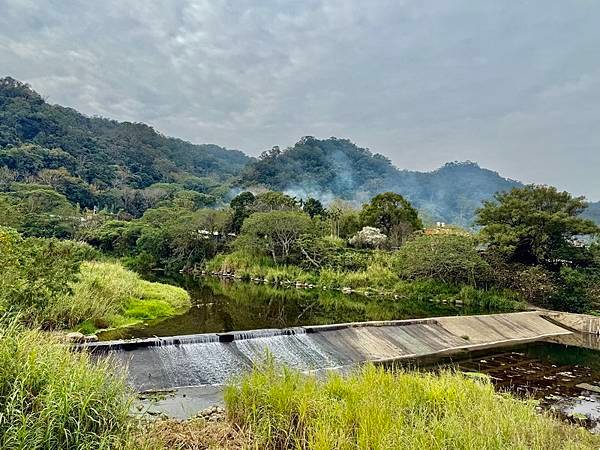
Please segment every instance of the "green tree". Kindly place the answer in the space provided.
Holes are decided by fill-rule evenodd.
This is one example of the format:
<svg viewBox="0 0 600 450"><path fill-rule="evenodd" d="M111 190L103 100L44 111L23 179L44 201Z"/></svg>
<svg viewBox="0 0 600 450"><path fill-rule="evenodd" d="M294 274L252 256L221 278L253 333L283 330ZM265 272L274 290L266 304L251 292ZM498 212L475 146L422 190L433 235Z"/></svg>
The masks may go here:
<svg viewBox="0 0 600 450"><path fill-rule="evenodd" d="M363 226L369 226L378 228L384 232L390 240L390 243L395 246L402 244L412 232L424 228L417 211L402 195L391 192L387 192L379 194L372 198L369 204L364 204L360 214L360 218Z"/></svg>
<svg viewBox="0 0 600 450"><path fill-rule="evenodd" d="M250 206L254 203L256 198L253 193L246 191L241 193L232 199L230 203L230 206L233 211L232 230L235 234L239 232L242 226L243 222L250 214Z"/></svg>
<svg viewBox="0 0 600 450"><path fill-rule="evenodd" d="M308 214L312 218L318 216L325 217L326 211L321 202L317 199L310 197L303 203L302 210Z"/></svg>
<svg viewBox="0 0 600 450"><path fill-rule="evenodd" d="M14 230L6 227L0 227L0 281L0 310L11 312L20 312L24 320L32 322L39 318L42 312L60 297L70 292L70 283L75 280L82 260L93 255L91 247L67 241L60 241L53 239L24 238Z"/></svg>
<svg viewBox="0 0 600 450"><path fill-rule="evenodd" d="M246 219L242 228L240 236L236 242L237 248L248 250L256 254L265 254L270 255L275 263L287 263L300 253L299 244L302 237L313 230L313 225L309 216L303 212L291 211L272 211L261 213L255 213Z"/></svg>
<svg viewBox="0 0 600 450"><path fill-rule="evenodd" d="M257 195L252 205L251 210L253 212L261 212L280 211L285 210L289 211L298 209L298 203L296 199L281 192L273 191L262 193Z"/></svg>
<svg viewBox="0 0 600 450"><path fill-rule="evenodd" d="M558 265L566 260L576 264L587 264L592 260L589 250L578 242L576 237L580 235L591 235L599 233L600 229L593 221L579 217L586 207L586 203L583 197L574 197L567 192L559 192L555 187L530 185L522 188L515 188L508 192L497 193L494 200L485 202L483 207L478 210L477 224L482 226L481 235L489 244L491 250L497 252L510 261L533 265L537 264Z"/></svg>

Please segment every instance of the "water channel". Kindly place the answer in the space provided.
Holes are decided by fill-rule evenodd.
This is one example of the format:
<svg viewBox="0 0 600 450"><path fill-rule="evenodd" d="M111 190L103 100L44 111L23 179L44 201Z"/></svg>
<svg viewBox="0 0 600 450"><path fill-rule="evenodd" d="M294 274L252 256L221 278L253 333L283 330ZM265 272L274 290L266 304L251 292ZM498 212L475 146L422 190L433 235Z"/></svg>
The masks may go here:
<svg viewBox="0 0 600 450"><path fill-rule="evenodd" d="M307 325L319 325L350 322L404 319L457 315L486 314L503 311L459 305L452 302L444 303L433 302L425 297L407 300L378 296L367 296L315 289L277 288L272 286L206 277L202 278L182 278L176 282L189 291L193 305L187 313L164 320L140 324L132 327L99 333L100 340L108 340L236 331L256 329L285 328Z"/></svg>

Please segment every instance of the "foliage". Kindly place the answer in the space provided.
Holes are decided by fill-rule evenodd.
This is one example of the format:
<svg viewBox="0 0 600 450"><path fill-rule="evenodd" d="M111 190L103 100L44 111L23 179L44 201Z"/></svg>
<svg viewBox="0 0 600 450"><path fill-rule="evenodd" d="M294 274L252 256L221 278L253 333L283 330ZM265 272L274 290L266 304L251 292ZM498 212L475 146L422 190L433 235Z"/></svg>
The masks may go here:
<svg viewBox="0 0 600 450"><path fill-rule="evenodd" d="M256 198L253 193L247 191L241 193L232 199L230 203L230 207L233 211L232 224L232 231L236 233L240 231L244 220L249 216L251 212L249 210L250 206L255 202Z"/></svg>
<svg viewBox="0 0 600 450"><path fill-rule="evenodd" d="M572 197L568 192L559 192L553 187L532 185L496 194L494 201L488 201L478 212L477 223L483 226L482 235L489 243L492 250L496 251L511 261L529 264L560 265L561 261L570 261L576 264L586 264L590 258L587 248L576 244L576 236L581 235L595 234L600 232L600 228L591 221L580 217L586 206L583 197Z"/></svg>
<svg viewBox="0 0 600 450"><path fill-rule="evenodd" d="M144 320L169 317L189 308L191 299L186 291L178 287L141 280L138 275L125 269L119 263L95 262L83 262L78 279L70 284L71 293L58 298L44 313L44 321L46 325L55 328L65 328L82 327L83 331L91 332L98 328L105 328L125 325Z"/></svg>
<svg viewBox="0 0 600 450"><path fill-rule="evenodd" d="M311 231L312 223L309 216L301 212L281 210L277 211L253 213L244 223L240 236L235 244L236 248L259 254L269 254L275 262L287 263L297 257L301 250L299 245L301 236Z"/></svg>
<svg viewBox="0 0 600 450"><path fill-rule="evenodd" d="M0 311L19 312L23 320L31 323L39 319L45 310L71 291L71 283L76 279L80 264L83 259L94 254L93 250L88 246L71 242L64 242L53 239L37 239L33 238L25 239L12 229L0 227L0 266L2 270L0 274Z"/></svg>
<svg viewBox="0 0 600 450"><path fill-rule="evenodd" d="M302 210L306 213L312 218L317 216L326 217L326 211L322 203L317 199L310 197L304 201L302 206Z"/></svg>
<svg viewBox="0 0 600 450"><path fill-rule="evenodd" d="M107 362L92 362L86 352L73 352L47 334L36 331L22 329L16 322L2 319L0 325L0 448L5 449L53 449L57 450L96 449L107 449L117 448L128 434L130 425L129 408L132 398L125 384L124 378Z"/></svg>
<svg viewBox="0 0 600 450"><path fill-rule="evenodd" d="M230 385L226 390L225 399L230 419L253 435L255 446L267 449L293 448L306 449L402 448L415 449L475 448L480 449L527 448L535 449L564 448L598 448L599 439L586 431L563 423L552 417L537 412L533 402L524 402L507 395L498 396L489 380L483 377L469 377L457 372L426 373L391 371L369 365L347 376L331 373L321 379L288 369L276 369L271 361L243 377L239 385Z"/></svg>
<svg viewBox="0 0 600 450"><path fill-rule="evenodd" d="M501 177L497 172L481 168L473 162L450 162L436 171L423 173L397 169L386 157L357 146L348 140L337 138L322 139L306 136L289 149L268 152L263 158L249 162L242 172L242 186L266 186L271 189L283 191L291 190L321 199L336 198L361 202L374 195L388 191L399 192L417 208L424 211L435 221L442 221L463 226L471 226L477 209L483 200L490 199L494 193L511 189L521 183Z"/></svg>
<svg viewBox="0 0 600 450"><path fill-rule="evenodd" d="M359 213L353 208L351 204L338 200L334 200L329 206L327 210L327 219L329 223L331 236L335 238L347 239L349 238L361 229L360 222Z"/></svg>
<svg viewBox="0 0 600 450"><path fill-rule="evenodd" d="M476 250L476 242L473 237L457 235L427 235L423 234L408 240L394 255L395 267L401 277L407 279L431 279L447 283L477 285L485 285L490 277L490 269L488 265Z"/></svg>
<svg viewBox="0 0 600 450"><path fill-rule="evenodd" d="M600 306L600 271L591 269L576 269L569 267L562 267L558 275L559 282L557 292L549 298L550 306L555 309L564 310L575 312L589 312L590 310L597 311Z"/></svg>
<svg viewBox="0 0 600 450"><path fill-rule="evenodd" d="M78 209L71 204L64 195L57 192L50 187L42 185L11 182L5 186L4 192L0 192L0 225L13 227L27 236L67 238L72 236L76 225L79 221L80 215Z"/></svg>
<svg viewBox="0 0 600 450"><path fill-rule="evenodd" d="M260 212L283 211L297 210L299 206L297 200L281 192L273 191L269 191L256 195L255 199L250 208L251 212Z"/></svg>
<svg viewBox="0 0 600 450"><path fill-rule="evenodd" d="M72 109L48 104L27 85L8 77L0 80L0 167L9 172L14 181L39 183L50 187L73 203L85 208L97 206L116 212L122 208L134 216L139 216L147 209L155 205L161 194L151 187L158 183L176 184L178 188L193 191L201 195L185 194L198 207L212 205L217 198L224 198L228 191L221 186L238 173L249 158L241 152L228 150L214 145L197 145L161 135L149 126L139 123L118 122L96 117L86 117Z"/></svg>
<svg viewBox="0 0 600 450"><path fill-rule="evenodd" d="M127 258L127 264L139 271L147 274L159 271L169 273L177 272L191 267L215 256L219 251L223 250L229 239L228 232L231 228L232 214L228 209L219 210L205 209L192 210L179 206L170 205L149 209L142 218L131 221L106 220L81 230L79 237L97 247L116 256L123 256Z"/></svg>
<svg viewBox="0 0 600 450"><path fill-rule="evenodd" d="M357 248L382 248L386 244L387 240L387 236L381 232L378 228L371 227L369 226L365 226L348 241L353 246Z"/></svg>
<svg viewBox="0 0 600 450"><path fill-rule="evenodd" d="M396 246L402 244L408 235L415 231L424 228L420 219L419 219L417 210L413 208L411 204L399 194L391 192L379 194L372 198L369 204L364 204L360 214L360 219L363 226L367 226L379 228L390 240L391 245Z"/></svg>

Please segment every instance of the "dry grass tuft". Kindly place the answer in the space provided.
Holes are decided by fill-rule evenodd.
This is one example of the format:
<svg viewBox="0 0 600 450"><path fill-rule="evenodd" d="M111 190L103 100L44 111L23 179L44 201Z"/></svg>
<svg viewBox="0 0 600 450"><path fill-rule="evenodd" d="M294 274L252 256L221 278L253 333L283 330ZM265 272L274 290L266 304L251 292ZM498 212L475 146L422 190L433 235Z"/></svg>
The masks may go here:
<svg viewBox="0 0 600 450"><path fill-rule="evenodd" d="M211 450L215 449L232 450L239 450L255 448L252 444L249 435L243 431L237 426L227 421L211 421L201 418L195 418L184 421L180 421L169 419L164 419L149 423L135 434L129 447L138 450Z"/></svg>

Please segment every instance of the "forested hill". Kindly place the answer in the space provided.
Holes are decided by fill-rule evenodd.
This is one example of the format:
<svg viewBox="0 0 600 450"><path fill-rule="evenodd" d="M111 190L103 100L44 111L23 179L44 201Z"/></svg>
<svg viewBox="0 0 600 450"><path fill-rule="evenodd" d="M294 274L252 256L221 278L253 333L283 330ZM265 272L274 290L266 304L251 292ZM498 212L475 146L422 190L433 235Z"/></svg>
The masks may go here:
<svg viewBox="0 0 600 450"><path fill-rule="evenodd" d="M249 159L243 152L224 149L216 145L196 145L177 139L163 136L148 125L139 123L119 122L102 118L85 116L73 109L46 103L42 97L25 84L8 77L0 80L0 162L22 175L37 175L25 173L43 168L49 169L64 168L69 174L101 189L117 186L127 186L138 189L147 187L154 183L179 181L189 175L202 177L208 176L222 181L237 174Z"/></svg>
<svg viewBox="0 0 600 450"><path fill-rule="evenodd" d="M449 163L434 172L422 172L399 170L384 156L372 153L366 149L358 147L348 140L333 138L322 140L306 136L292 147L282 151L277 147L265 153L257 160L249 163L242 174L241 183L246 187L261 185L304 197L308 195L326 200L337 197L359 202L367 201L374 194L386 191L395 191L405 196L431 220L448 222L468 226L472 224L475 212L483 200L490 199L495 192L508 190L515 186L521 186L519 182L501 177L498 173L480 167L474 162L459 162Z"/></svg>

